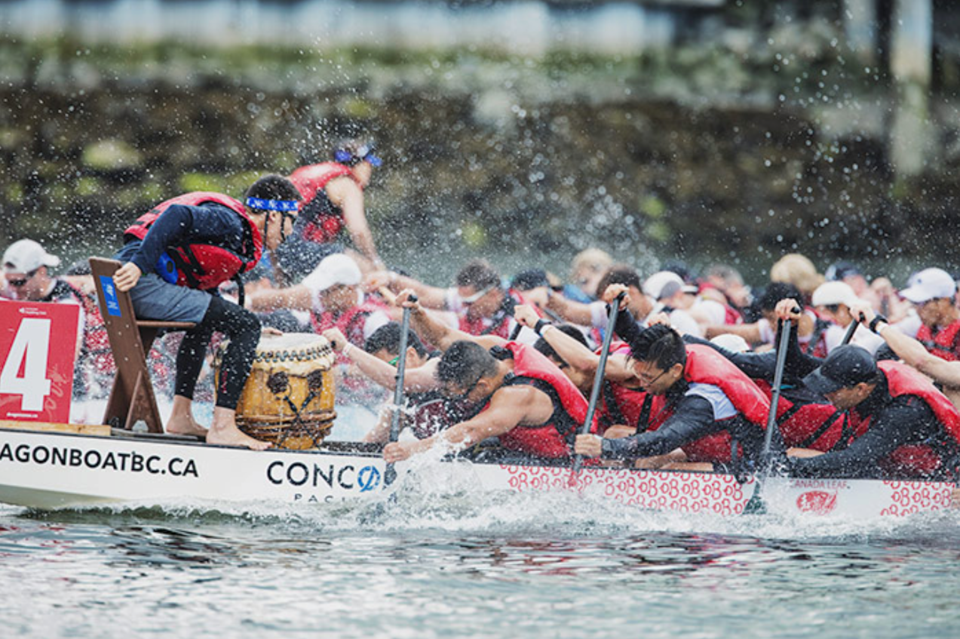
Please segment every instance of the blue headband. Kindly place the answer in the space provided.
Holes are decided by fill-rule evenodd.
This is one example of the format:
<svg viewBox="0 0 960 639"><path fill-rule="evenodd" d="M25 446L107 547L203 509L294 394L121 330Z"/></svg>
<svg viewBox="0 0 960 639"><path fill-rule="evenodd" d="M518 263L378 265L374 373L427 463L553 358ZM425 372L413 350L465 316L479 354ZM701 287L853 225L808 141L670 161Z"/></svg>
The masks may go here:
<svg viewBox="0 0 960 639"><path fill-rule="evenodd" d="M334 158L336 162L345 163L349 162L357 157L360 157L361 161L366 161L376 168L382 166L382 160L373 154L373 150L365 151L367 150L361 147L360 152L366 151L364 155L360 156L354 156L351 152L343 149L339 149L335 151Z"/></svg>
<svg viewBox="0 0 960 639"><path fill-rule="evenodd" d="M297 201L277 200L248 197L246 201L246 205L251 208L260 210L279 211L299 211L301 204Z"/></svg>

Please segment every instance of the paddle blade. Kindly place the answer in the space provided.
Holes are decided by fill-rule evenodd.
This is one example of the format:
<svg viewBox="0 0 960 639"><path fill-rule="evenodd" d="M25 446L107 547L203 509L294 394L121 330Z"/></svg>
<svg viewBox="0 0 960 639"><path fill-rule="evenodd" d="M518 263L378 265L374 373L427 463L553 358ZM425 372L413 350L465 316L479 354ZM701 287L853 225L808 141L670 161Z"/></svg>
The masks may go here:
<svg viewBox="0 0 960 639"><path fill-rule="evenodd" d="M397 473L393 463L389 463L386 467L384 473L384 487L391 485L396 479Z"/></svg>
<svg viewBox="0 0 960 639"><path fill-rule="evenodd" d="M766 504L761 496L758 484L754 491L754 492L750 499L744 507L742 514L748 515L751 514L767 514L767 509Z"/></svg>

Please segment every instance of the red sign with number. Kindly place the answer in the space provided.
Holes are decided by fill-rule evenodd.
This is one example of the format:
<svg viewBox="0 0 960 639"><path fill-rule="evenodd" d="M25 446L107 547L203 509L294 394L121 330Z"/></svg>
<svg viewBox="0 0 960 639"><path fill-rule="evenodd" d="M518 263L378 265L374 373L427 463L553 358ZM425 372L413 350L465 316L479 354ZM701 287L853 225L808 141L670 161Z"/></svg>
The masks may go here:
<svg viewBox="0 0 960 639"><path fill-rule="evenodd" d="M68 423L73 381L80 307L76 304L0 301L0 419L9 420Z"/></svg>

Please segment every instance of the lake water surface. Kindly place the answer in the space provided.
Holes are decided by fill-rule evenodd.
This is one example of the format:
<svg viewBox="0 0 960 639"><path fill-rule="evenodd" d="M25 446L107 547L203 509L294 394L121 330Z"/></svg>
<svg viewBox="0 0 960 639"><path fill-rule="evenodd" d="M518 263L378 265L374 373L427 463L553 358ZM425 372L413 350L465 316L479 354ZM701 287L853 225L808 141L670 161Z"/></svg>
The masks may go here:
<svg viewBox="0 0 960 639"><path fill-rule="evenodd" d="M5 636L127 637L131 636L518 637L686 637L769 636L891 637L958 636L957 592L960 587L960 514L921 516L902 522L861 522L652 514L563 494L507 495L476 494L465 488L423 491L404 479L395 501L314 505L306 509L283 506L219 504L207 509L191 504L45 513L0 506L0 573L6 586L0 607Z"/></svg>

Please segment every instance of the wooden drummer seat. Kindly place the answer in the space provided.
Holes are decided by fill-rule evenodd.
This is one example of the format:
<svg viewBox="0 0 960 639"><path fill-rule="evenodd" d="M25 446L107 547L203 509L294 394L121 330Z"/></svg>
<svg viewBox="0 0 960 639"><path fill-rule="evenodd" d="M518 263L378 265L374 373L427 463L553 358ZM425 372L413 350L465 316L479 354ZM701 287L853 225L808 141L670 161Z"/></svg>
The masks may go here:
<svg viewBox="0 0 960 639"><path fill-rule="evenodd" d="M164 433L146 361L146 357L157 335L160 330L188 330L194 327L195 323L136 319L129 293L116 291L112 277L122 264L117 260L93 257L89 261L97 291L99 304L117 370L103 419L104 424L129 430L140 420L146 423L148 432Z"/></svg>

